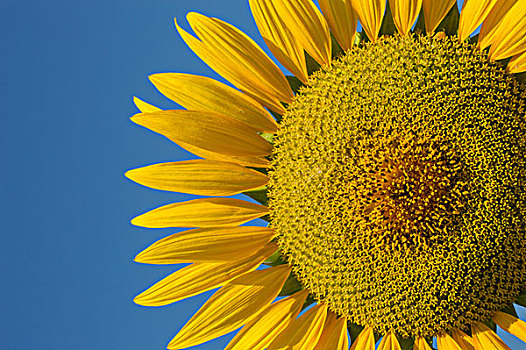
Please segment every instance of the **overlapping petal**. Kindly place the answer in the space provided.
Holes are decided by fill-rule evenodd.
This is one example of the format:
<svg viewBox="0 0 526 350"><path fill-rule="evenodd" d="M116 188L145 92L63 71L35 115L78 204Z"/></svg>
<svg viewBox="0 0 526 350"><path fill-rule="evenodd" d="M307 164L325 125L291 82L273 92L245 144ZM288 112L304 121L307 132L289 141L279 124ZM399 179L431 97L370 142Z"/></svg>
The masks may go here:
<svg viewBox="0 0 526 350"><path fill-rule="evenodd" d="M379 345L378 350L401 350L401 348L394 332L393 331L389 331L382 339Z"/></svg>
<svg viewBox="0 0 526 350"><path fill-rule="evenodd" d="M472 331L472 336L475 344L475 348L478 350L484 349L485 350L511 350L500 338L495 332L482 323L478 322L471 325Z"/></svg>
<svg viewBox="0 0 526 350"><path fill-rule="evenodd" d="M416 21L420 12L422 5L422 0L398 0L394 1L389 1L391 11L395 25L400 33L403 35L408 35L413 25Z"/></svg>
<svg viewBox="0 0 526 350"><path fill-rule="evenodd" d="M356 340L352 343L350 350L374 350L375 348L375 343L374 334L372 328L368 326L366 326L358 336Z"/></svg>
<svg viewBox="0 0 526 350"><path fill-rule="evenodd" d="M150 75L150 79L157 89L167 97L171 99L185 108L191 110L213 112L229 116L231 118L242 122L260 131L274 133L277 129L277 124L270 114L260 104L250 97L235 89L213 79L201 76L179 73L162 73Z"/></svg>
<svg viewBox="0 0 526 350"><path fill-rule="evenodd" d="M498 326L507 332L515 336L520 339L524 342L526 342L526 322L512 315L502 312L496 312L493 319Z"/></svg>
<svg viewBox="0 0 526 350"><path fill-rule="evenodd" d="M386 8L386 0L352 0L353 7L357 13L363 28L367 36L372 42L377 42L382 23Z"/></svg>
<svg viewBox="0 0 526 350"><path fill-rule="evenodd" d="M336 314L330 311L328 311L327 317L324 325L322 333L318 342L314 348L314 350L348 350L349 346L347 328L347 322L345 318L338 318Z"/></svg>
<svg viewBox="0 0 526 350"><path fill-rule="evenodd" d="M510 61L508 65L508 71L511 73L521 73L526 71L526 51L521 54L519 54L513 57Z"/></svg>
<svg viewBox="0 0 526 350"><path fill-rule="evenodd" d="M138 183L152 188L161 190L207 196L228 196L264 186L268 181L268 177L260 172L250 169L234 163L209 160L191 160L187 161L175 162L157 164L128 171L125 175L130 179Z"/></svg>
<svg viewBox="0 0 526 350"><path fill-rule="evenodd" d="M413 349L416 350L432 350L425 338L421 337L416 337Z"/></svg>
<svg viewBox="0 0 526 350"><path fill-rule="evenodd" d="M437 340L438 350L464 350L459 345L450 335L446 334L442 334L437 336Z"/></svg>
<svg viewBox="0 0 526 350"><path fill-rule="evenodd" d="M206 198L170 204L153 210L134 218L131 222L134 225L143 227L154 228L183 227L227 227L240 225L252 220L268 214L268 208L264 206L237 199L229 198Z"/></svg>
<svg viewBox="0 0 526 350"><path fill-rule="evenodd" d="M132 121L166 137L176 143L181 142L210 151L219 151L225 155L236 156L265 156L269 154L272 148L271 144L258 135L255 130L245 124L221 114L209 112L181 110L168 110L155 112L137 114L131 118Z"/></svg>
<svg viewBox="0 0 526 350"><path fill-rule="evenodd" d="M231 281L212 296L171 341L168 346L169 349L181 349L200 344L228 333L255 319L276 297L292 269L284 264L276 267L250 272Z"/></svg>
<svg viewBox="0 0 526 350"><path fill-rule="evenodd" d="M466 40L483 22L489 14L495 5L497 4L498 0L465 0L463 4L462 9L460 16L458 34L461 41Z"/></svg>
<svg viewBox="0 0 526 350"><path fill-rule="evenodd" d="M354 44L358 20L358 16L352 6L352 0L319 0L320 7L329 25L330 29L340 46L345 50L350 50Z"/></svg>
<svg viewBox="0 0 526 350"><path fill-rule="evenodd" d="M452 332L451 336L460 347L463 350L475 350L475 347L473 339L469 336L460 330L455 328Z"/></svg>
<svg viewBox="0 0 526 350"><path fill-rule="evenodd" d="M263 350L289 325L291 321L297 317L308 295L308 290L302 290L269 306L260 316L240 330L224 350L244 350L248 349L255 350Z"/></svg>
<svg viewBox="0 0 526 350"><path fill-rule="evenodd" d="M152 286L134 298L134 302L140 305L147 306L161 306L170 304L219 287L232 280L246 273L254 270L269 256L278 249L277 244L272 242L268 244L262 249L254 254L242 259L225 262L215 263L195 263L178 270Z"/></svg>
<svg viewBox="0 0 526 350"><path fill-rule="evenodd" d="M291 349L313 349L322 334L323 328L327 314L327 306L323 304L318 304L310 309L298 318L292 321L286 329L282 331L268 347L268 350Z"/></svg>
<svg viewBox="0 0 526 350"><path fill-rule="evenodd" d="M503 19L510 10L517 2L519 0L498 0L497 4L492 9L489 13L482 25L479 35L479 47L483 49L487 48L494 41L495 33Z"/></svg>
<svg viewBox="0 0 526 350"><path fill-rule="evenodd" d="M423 0L422 5L425 21L426 31L429 33L433 33L438 26L446 16L451 9L456 3L456 0Z"/></svg>

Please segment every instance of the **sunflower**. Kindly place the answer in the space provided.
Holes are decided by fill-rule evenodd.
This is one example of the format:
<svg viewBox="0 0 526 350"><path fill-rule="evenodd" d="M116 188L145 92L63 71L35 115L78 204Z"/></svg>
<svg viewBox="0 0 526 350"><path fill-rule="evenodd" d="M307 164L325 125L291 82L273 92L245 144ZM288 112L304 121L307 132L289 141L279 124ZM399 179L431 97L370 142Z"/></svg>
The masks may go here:
<svg viewBox="0 0 526 350"><path fill-rule="evenodd" d="M135 303L147 306L165 305L220 287L169 343L168 349L184 349L240 329L226 349L368 349L402 349L462 349L509 349L496 333L497 326L526 342L526 323L518 317L513 304L526 305L526 16L526 0L465 0L460 12L456 0L319 0L319 8L310 0L249 0L254 19L270 51L292 75L285 75L252 39L226 22L192 12L186 17L196 36L176 25L178 32L196 55L235 87L205 77L178 73L153 74L150 79L160 92L186 109L162 110L135 97L139 112L132 121L164 136L201 159L158 164L128 171L127 177L140 184L160 190L192 194L205 197L163 206L132 219L134 225L150 228L193 228L158 241L136 256L136 262L150 264L190 263L135 297ZM268 221L267 227L244 225L257 218ZM253 200L231 199L231 195L245 194Z"/></svg>

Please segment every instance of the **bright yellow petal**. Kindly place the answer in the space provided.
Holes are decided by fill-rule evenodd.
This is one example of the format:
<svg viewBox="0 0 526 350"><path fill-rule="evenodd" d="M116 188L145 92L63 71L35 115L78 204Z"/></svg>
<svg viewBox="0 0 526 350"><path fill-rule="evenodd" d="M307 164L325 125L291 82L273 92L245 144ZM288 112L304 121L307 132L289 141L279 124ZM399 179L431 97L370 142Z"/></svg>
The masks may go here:
<svg viewBox="0 0 526 350"><path fill-rule="evenodd" d="M375 343L374 334L372 328L368 326L366 326L362 331L357 338L352 344L350 350L374 350L375 348Z"/></svg>
<svg viewBox="0 0 526 350"><path fill-rule="evenodd" d="M246 257L251 255L263 248L276 234L271 228L255 226L238 226L236 227L209 228L196 229L174 234L164 238L156 242L137 255L135 259L136 262L152 264L171 264L197 262L213 262L230 261Z"/></svg>
<svg viewBox="0 0 526 350"><path fill-rule="evenodd" d="M125 175L130 179L142 185L161 190L207 196L228 196L240 193L251 189L255 189L266 185L268 181L268 177L260 172L233 163L209 160L191 160L189 161L163 163L135 169L128 171Z"/></svg>
<svg viewBox="0 0 526 350"><path fill-rule="evenodd" d="M214 112L225 115L242 122L254 128L259 131L274 133L277 129L277 124L270 114L257 102L248 96L235 89L210 78L196 75L177 73L162 73L158 74L154 74L149 77L152 82L160 92L185 108L191 110Z"/></svg>
<svg viewBox="0 0 526 350"><path fill-rule="evenodd" d="M353 7L357 13L363 28L367 36L372 42L377 42L379 33L385 12L386 8L386 0L352 0Z"/></svg>
<svg viewBox="0 0 526 350"><path fill-rule="evenodd" d="M187 144L183 142L177 142L177 144L186 150L200 157L213 160L218 160L237 163L237 164L259 168L264 168L268 167L269 163L267 159L259 157L243 156L227 156L223 155L213 152L209 151L193 146ZM137 98L138 97L134 97L134 102L136 106L140 111L144 113L155 112L161 111L161 109Z"/></svg>
<svg viewBox="0 0 526 350"><path fill-rule="evenodd" d="M456 3L456 0L423 0L422 4L425 21L426 31L429 33L433 33L438 26L446 16L451 9Z"/></svg>
<svg viewBox="0 0 526 350"><path fill-rule="evenodd" d="M521 73L526 71L526 51L521 54L514 56L510 61L508 65L508 71L511 73Z"/></svg>
<svg viewBox="0 0 526 350"><path fill-rule="evenodd" d="M526 50L526 1L518 1L506 14L498 24L497 28L493 31L493 37L490 42L491 46L489 53L489 58L492 60L499 60L514 56L523 52Z"/></svg>
<svg viewBox="0 0 526 350"><path fill-rule="evenodd" d="M255 319L276 297L290 273L291 268L285 265L251 272L241 276L230 282L213 295L172 340L168 345L168 349L178 349L185 348L200 344L228 333Z"/></svg>
<svg viewBox="0 0 526 350"><path fill-rule="evenodd" d="M460 330L456 329L452 331L452 337L460 347L463 350L475 350L475 345L473 339L469 336Z"/></svg>
<svg viewBox="0 0 526 350"><path fill-rule="evenodd" d="M526 323L518 318L509 314L502 312L496 312L493 319L498 326L507 332L515 336L520 339L524 342L526 342Z"/></svg>
<svg viewBox="0 0 526 350"><path fill-rule="evenodd" d="M295 40L321 65L329 65L331 61L331 39L328 25L322 14L311 0L274 0L273 3L283 22L291 32Z"/></svg>
<svg viewBox="0 0 526 350"><path fill-rule="evenodd" d="M134 298L134 302L140 305L147 306L161 306L170 304L219 287L232 280L246 273L255 270L269 256L277 250L277 244L272 242L266 245L264 248L252 255L243 259L228 262L214 263L199 263L193 264L178 270L154 285Z"/></svg>
<svg viewBox="0 0 526 350"><path fill-rule="evenodd" d="M187 227L226 227L237 226L268 214L268 208L264 206L237 199L227 198L205 198L166 205L148 212L137 217L130 221L133 225L150 228Z"/></svg>
<svg viewBox="0 0 526 350"><path fill-rule="evenodd" d="M297 317L308 295L308 290L303 290L294 294L271 305L254 320L241 329L224 350L263 350L288 326L291 321Z"/></svg>
<svg viewBox="0 0 526 350"><path fill-rule="evenodd" d="M257 44L243 33L232 26L218 19L210 18L194 13L189 13L187 18L192 28L202 41L195 38L176 24L178 30L183 39L192 50L209 66L234 85L264 105L281 114L286 111L279 101L290 103L293 93L284 75Z"/></svg>
<svg viewBox="0 0 526 350"><path fill-rule="evenodd" d="M347 320L344 318L338 318L336 314L328 310L327 318L323 327L323 331L317 344L314 350L348 350L349 346L348 340L347 325Z"/></svg>
<svg viewBox="0 0 526 350"><path fill-rule="evenodd" d="M286 329L281 332L268 347L268 350L297 349L312 349L319 339L321 335L327 314L327 306L323 304L319 304L310 309L297 319L293 320Z"/></svg>
<svg viewBox="0 0 526 350"><path fill-rule="evenodd" d="M399 32L400 33L405 36L408 35L413 25L417 19L421 9L422 5L422 0L398 0L396 1L391 1L389 2L394 22Z"/></svg>
<svg viewBox="0 0 526 350"><path fill-rule="evenodd" d="M393 331L389 331L382 339L379 345L378 350L401 350L398 340L394 332Z"/></svg>
<svg viewBox="0 0 526 350"><path fill-rule="evenodd" d="M278 13L274 2L263 0L249 0L251 10L256 23L261 34L267 45L276 58L293 74L297 77L304 83L306 83L308 74L306 65L306 61L303 47L299 43L294 37Z"/></svg>
<svg viewBox="0 0 526 350"><path fill-rule="evenodd" d="M421 337L416 337L414 345L413 350L432 350L425 338Z"/></svg>
<svg viewBox="0 0 526 350"><path fill-rule="evenodd" d="M437 335L437 340L438 350L463 350L451 336L447 334L443 334L438 336Z"/></svg>
<svg viewBox="0 0 526 350"><path fill-rule="evenodd" d="M511 350L501 339L495 332L482 323L478 322L471 325L472 331L472 336L477 350Z"/></svg>
<svg viewBox="0 0 526 350"><path fill-rule="evenodd" d="M463 4L462 9L460 16L458 34L461 41L465 40L481 25L495 5L498 0L465 0Z"/></svg>
<svg viewBox="0 0 526 350"><path fill-rule="evenodd" d="M503 19L512 7L518 0L498 0L497 4L493 7L484 21L481 28L479 35L479 47L483 49L487 48L493 42L495 35L496 31Z"/></svg>
<svg viewBox="0 0 526 350"><path fill-rule="evenodd" d="M177 143L182 142L213 152L220 152L225 155L240 156L265 156L269 154L272 148L271 144L258 135L254 130L245 124L223 115L209 112L178 110L163 111L137 114L131 118L133 122L160 134Z"/></svg>
<svg viewBox="0 0 526 350"><path fill-rule="evenodd" d="M352 7L352 0L319 0L319 4L325 18L326 18L332 33L340 45L345 50L350 50L354 44L358 20L358 16Z"/></svg>

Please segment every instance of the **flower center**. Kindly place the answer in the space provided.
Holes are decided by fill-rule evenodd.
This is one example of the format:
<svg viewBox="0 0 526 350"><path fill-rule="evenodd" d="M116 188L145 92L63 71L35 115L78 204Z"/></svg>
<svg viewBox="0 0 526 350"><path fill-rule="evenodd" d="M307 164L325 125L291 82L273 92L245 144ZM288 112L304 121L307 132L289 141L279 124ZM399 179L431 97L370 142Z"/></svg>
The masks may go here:
<svg viewBox="0 0 526 350"><path fill-rule="evenodd" d="M276 228L282 253L292 265L299 280L321 302L325 303L335 312L362 326L368 325L383 334L392 329L402 336L433 336L455 328L466 329L472 321L486 321L494 311L508 307L526 287L526 91L514 78L470 44L451 39L395 36L358 48L313 75L288 108L275 141L269 190L272 227Z"/></svg>

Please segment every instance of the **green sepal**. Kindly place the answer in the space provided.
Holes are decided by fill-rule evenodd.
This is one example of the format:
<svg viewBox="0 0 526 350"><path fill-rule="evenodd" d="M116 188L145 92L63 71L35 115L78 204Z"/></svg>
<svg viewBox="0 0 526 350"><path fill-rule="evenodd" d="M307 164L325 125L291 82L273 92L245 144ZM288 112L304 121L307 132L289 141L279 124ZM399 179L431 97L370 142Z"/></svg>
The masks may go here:
<svg viewBox="0 0 526 350"><path fill-rule="evenodd" d="M268 204L267 187L265 186L260 188L244 192L242 193L244 194L255 200L261 204L266 206Z"/></svg>
<svg viewBox="0 0 526 350"><path fill-rule="evenodd" d="M418 34L423 35L426 33L425 24L425 19L423 10L421 10L419 14L418 19L412 31L414 33Z"/></svg>
<svg viewBox="0 0 526 350"><path fill-rule="evenodd" d="M315 300L314 298L310 293L307 297L307 298L302 307L302 311L315 302Z"/></svg>
<svg viewBox="0 0 526 350"><path fill-rule="evenodd" d="M286 263L288 263L284 259L280 251L278 249L277 251L273 253L270 257L269 256L265 262L264 260L264 264L271 266L275 266L282 265Z"/></svg>
<svg viewBox="0 0 526 350"><path fill-rule="evenodd" d="M300 79L295 76L291 76L287 75L286 78L292 90L296 95L299 91L304 85L301 81Z"/></svg>
<svg viewBox="0 0 526 350"><path fill-rule="evenodd" d="M479 35L481 34L477 34L471 37L467 37L469 38L465 40L467 40L472 44L477 44L479 39Z"/></svg>
<svg viewBox="0 0 526 350"><path fill-rule="evenodd" d="M269 111L271 114L275 119L277 123L280 123L282 119L282 115L273 111L269 109Z"/></svg>
<svg viewBox="0 0 526 350"><path fill-rule="evenodd" d="M291 273L285 283L278 296L286 296L291 295L304 289L300 282L298 281L293 273Z"/></svg>
<svg viewBox="0 0 526 350"><path fill-rule="evenodd" d="M414 342L415 342L414 338L407 338L397 337L398 339L399 344L401 348L401 350L412 350L414 346Z"/></svg>
<svg viewBox="0 0 526 350"><path fill-rule="evenodd" d="M344 55L344 50L343 50L334 36L332 32L331 34L332 48L332 59L336 59L341 56Z"/></svg>
<svg viewBox="0 0 526 350"><path fill-rule="evenodd" d="M397 31L392 15L391 9L389 3L389 1L387 1L386 9L385 13L380 30L379 34L380 36L385 35L394 35Z"/></svg>
<svg viewBox="0 0 526 350"><path fill-rule="evenodd" d="M351 340L351 344L355 342L360 333L363 331L364 327L354 323L350 321L348 321L347 324L348 333L349 333Z"/></svg>
<svg viewBox="0 0 526 350"><path fill-rule="evenodd" d="M458 34L459 21L460 13L456 2L446 16L439 25L436 30L436 32L443 31L449 36Z"/></svg>
<svg viewBox="0 0 526 350"><path fill-rule="evenodd" d="M259 133L259 135L270 143L273 144L273 142L275 134L271 133Z"/></svg>
<svg viewBox="0 0 526 350"><path fill-rule="evenodd" d="M524 292L522 292L517 298L515 302L515 304L525 307L526 307L526 291Z"/></svg>
<svg viewBox="0 0 526 350"><path fill-rule="evenodd" d="M308 75L310 75L316 71L321 67L319 63L306 52L305 53L306 63Z"/></svg>
<svg viewBox="0 0 526 350"><path fill-rule="evenodd" d="M509 305L509 306L502 310L502 312L509 314L518 318L518 316L515 308L513 304Z"/></svg>
<svg viewBox="0 0 526 350"><path fill-rule="evenodd" d="M522 83L526 84L526 72L521 72L523 73L516 73L515 76L518 80L519 81Z"/></svg>
<svg viewBox="0 0 526 350"><path fill-rule="evenodd" d="M496 332L497 328L497 327L494 321L490 319L488 320L487 320L483 322L482 323L486 325L488 327L495 332Z"/></svg>
<svg viewBox="0 0 526 350"><path fill-rule="evenodd" d="M354 45L358 47L359 47L362 41L362 33L360 32L356 32L354 40Z"/></svg>

